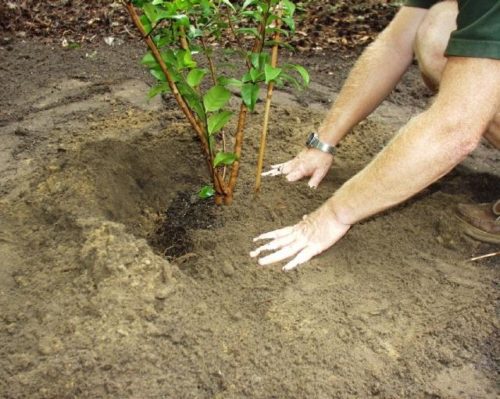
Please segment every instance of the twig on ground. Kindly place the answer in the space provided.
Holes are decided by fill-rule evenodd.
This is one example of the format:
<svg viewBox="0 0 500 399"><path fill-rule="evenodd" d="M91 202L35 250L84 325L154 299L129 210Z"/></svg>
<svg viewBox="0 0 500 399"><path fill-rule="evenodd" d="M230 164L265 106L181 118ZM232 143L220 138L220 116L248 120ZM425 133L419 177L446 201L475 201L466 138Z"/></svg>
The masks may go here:
<svg viewBox="0 0 500 399"><path fill-rule="evenodd" d="M498 252L489 253L484 255L474 257L469 259L469 261L475 261L500 255L500 251L496 251Z"/></svg>

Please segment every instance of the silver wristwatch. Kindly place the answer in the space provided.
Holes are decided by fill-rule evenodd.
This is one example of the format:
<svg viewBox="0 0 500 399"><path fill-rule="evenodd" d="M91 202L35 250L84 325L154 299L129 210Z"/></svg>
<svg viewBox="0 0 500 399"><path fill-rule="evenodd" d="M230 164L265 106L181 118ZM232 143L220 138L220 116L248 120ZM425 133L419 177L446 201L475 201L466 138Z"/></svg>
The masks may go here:
<svg viewBox="0 0 500 399"><path fill-rule="evenodd" d="M313 132L309 134L309 135L306 142L306 146L309 148L315 148L323 152L328 153L332 155L335 155L336 151L336 147L328 144L321 141L316 133Z"/></svg>

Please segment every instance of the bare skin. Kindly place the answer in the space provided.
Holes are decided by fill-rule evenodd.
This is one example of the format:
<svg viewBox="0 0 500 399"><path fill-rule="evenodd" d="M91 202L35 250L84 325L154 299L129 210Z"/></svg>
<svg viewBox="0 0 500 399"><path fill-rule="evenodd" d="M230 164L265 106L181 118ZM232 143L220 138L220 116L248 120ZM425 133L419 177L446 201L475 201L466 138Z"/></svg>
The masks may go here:
<svg viewBox="0 0 500 399"><path fill-rule="evenodd" d="M344 85L335 103L324 120L318 131L321 140L335 146L350 130L375 110L394 88L413 60L413 45L417 30L428 10L416 8L403 7L388 27L384 30L373 44L367 48L354 67ZM271 171L281 168L288 181L295 181L310 175L309 187L317 187L330 168L333 162L333 156L314 149L304 149L296 158L282 165L274 165ZM390 64L386 61L391 58Z"/></svg>
<svg viewBox="0 0 500 399"><path fill-rule="evenodd" d="M276 251L259 259L260 265L266 265L293 257L282 270L290 270L330 247L345 235L352 225L363 219L404 201L447 173L470 153L478 144L482 136L489 135L496 139L500 137L494 133L500 107L500 61L488 59L450 57L445 63L443 72L438 74L439 93L434 103L428 110L411 120L382 152L363 170L342 186L326 203L295 225L261 235L255 241L266 239L272 240L252 252L251 257L259 257L263 251ZM429 11L416 8L403 7L389 26L361 58L352 72L332 109L327 116L320 130L320 139L335 145L349 130L373 111L394 87L411 62L419 28ZM309 186L316 187L332 164L333 157L314 150L306 150L287 163L275 166L274 171L282 169L288 180L297 180L305 176L312 176ZM386 63L389 56L392 63Z"/></svg>

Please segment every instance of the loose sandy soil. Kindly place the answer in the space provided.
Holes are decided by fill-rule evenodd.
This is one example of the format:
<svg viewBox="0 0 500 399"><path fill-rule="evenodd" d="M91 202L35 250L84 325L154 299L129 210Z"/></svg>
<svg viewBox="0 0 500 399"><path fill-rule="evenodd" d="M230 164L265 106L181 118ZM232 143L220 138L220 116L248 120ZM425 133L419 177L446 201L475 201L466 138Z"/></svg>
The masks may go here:
<svg viewBox="0 0 500 399"><path fill-rule="evenodd" d="M248 256L255 234L295 222L303 215L315 209L340 185L363 167L390 139L401 125L426 105L429 95L419 82L415 67L387 103L343 142L331 172L317 191L309 190L305 182L289 184L279 179L265 180L262 194L256 200L252 191L260 112L250 118L241 176L234 206L219 208L197 199L196 192L207 180L195 138L171 100L145 101L149 78L137 63L143 47L125 46L64 49L17 41L0 48L2 87L0 98L0 398L497 398L498 365L498 258L470 263L469 257L496 249L463 236L452 210L458 202L478 202L500 197L499 153L484 144L450 175L396 209L355 226L339 244L295 272L283 274L278 266L260 269ZM313 84L305 93L277 92L273 111L267 164L289 159L300 150L306 134L320 122L352 62L330 54L302 59L311 68Z"/></svg>

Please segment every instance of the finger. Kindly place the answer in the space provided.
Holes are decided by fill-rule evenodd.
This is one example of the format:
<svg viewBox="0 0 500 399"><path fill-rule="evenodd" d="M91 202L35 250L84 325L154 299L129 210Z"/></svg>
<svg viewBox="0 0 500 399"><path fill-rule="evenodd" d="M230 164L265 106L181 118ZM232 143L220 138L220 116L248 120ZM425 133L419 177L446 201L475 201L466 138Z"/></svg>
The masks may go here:
<svg viewBox="0 0 500 399"><path fill-rule="evenodd" d="M327 173L328 169L317 168L314 172L311 178L308 183L309 187L316 189L320 183Z"/></svg>
<svg viewBox="0 0 500 399"><path fill-rule="evenodd" d="M255 257L259 255L260 253L264 251L268 251L280 249L285 246L291 243L295 240L296 236L296 234L292 233L280 238L278 238L262 246L251 252L250 253L250 257Z"/></svg>
<svg viewBox="0 0 500 399"><path fill-rule="evenodd" d="M294 226L289 226L284 228L276 230L266 233L262 234L252 240L255 242L260 240L269 239L274 239L285 236L289 234L294 231Z"/></svg>
<svg viewBox="0 0 500 399"><path fill-rule="evenodd" d="M282 169L283 174L287 174L291 172L295 167L296 160L294 159L291 160L282 164L281 167L282 165L281 171Z"/></svg>
<svg viewBox="0 0 500 399"><path fill-rule="evenodd" d="M306 175L302 168L299 168L291 172L286 175L286 179L291 182L299 180Z"/></svg>
<svg viewBox="0 0 500 399"><path fill-rule="evenodd" d="M271 169L271 170L264 172L261 173L261 176L265 177L268 176L278 176L283 174L282 170L280 169Z"/></svg>
<svg viewBox="0 0 500 399"><path fill-rule="evenodd" d="M282 269L284 272L289 271L295 268L299 265L304 263L308 261L314 256L318 254L320 252L313 246L310 245L305 248L293 259L285 265Z"/></svg>
<svg viewBox="0 0 500 399"><path fill-rule="evenodd" d="M271 165L271 168L274 169L278 169L282 168L285 164L289 162L288 160L288 162L277 164Z"/></svg>
<svg viewBox="0 0 500 399"><path fill-rule="evenodd" d="M308 244L305 240L296 241L291 244L285 247L280 250L269 255L259 259L259 264L263 266L266 265L281 261L294 255L301 250Z"/></svg>

